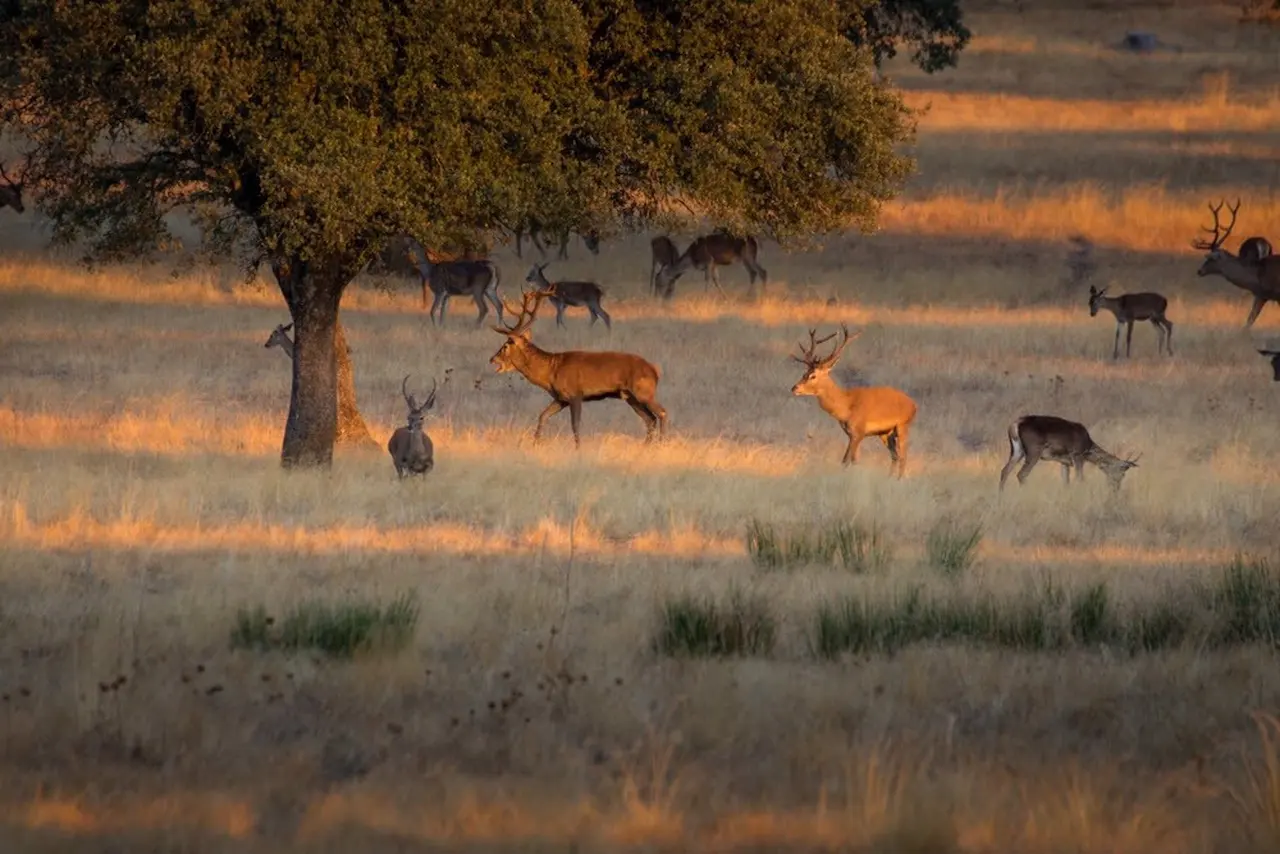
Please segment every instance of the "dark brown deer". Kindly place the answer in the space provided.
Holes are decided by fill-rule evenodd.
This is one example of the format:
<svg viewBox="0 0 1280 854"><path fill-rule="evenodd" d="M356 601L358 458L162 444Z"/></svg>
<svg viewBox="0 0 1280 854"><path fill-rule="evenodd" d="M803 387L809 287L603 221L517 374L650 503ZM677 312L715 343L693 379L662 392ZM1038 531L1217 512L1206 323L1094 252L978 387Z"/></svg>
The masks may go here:
<svg viewBox="0 0 1280 854"><path fill-rule="evenodd" d="M1232 284L1252 294L1254 298L1253 305L1245 323L1246 328L1252 327L1267 301L1280 302L1280 256L1267 254L1254 261L1234 255L1223 247L1234 226L1240 203L1239 198L1234 207L1229 207L1231 220L1224 230L1221 226L1219 215L1225 201L1217 206L1208 205L1214 220L1212 229L1201 229L1214 235L1211 240L1196 239L1192 244L1195 248L1205 250L1207 255L1197 272L1198 276L1219 275ZM1250 251L1250 256L1257 255L1263 247L1255 243Z"/></svg>
<svg viewBox="0 0 1280 854"><path fill-rule="evenodd" d="M1260 236L1252 236L1241 242L1237 255L1243 262L1256 264L1273 254L1273 246L1267 238Z"/></svg>
<svg viewBox="0 0 1280 854"><path fill-rule="evenodd" d="M741 261L749 274L752 288L758 276L761 280L762 291L767 285L767 271L757 262L758 244L754 237L739 238L722 232L716 232L696 239L674 263L664 267L658 274L655 286L667 299L673 295L674 282L687 271L697 268L704 271L704 287L713 282L723 296L724 291L719 282L715 267Z"/></svg>
<svg viewBox="0 0 1280 854"><path fill-rule="evenodd" d="M490 260L461 260L432 262L426 251L417 240L411 239L410 248L422 282L422 297L423 307L427 307L427 292L432 292L434 296L429 313L433 323L437 322L436 313L439 308L439 325L443 326L448 301L451 296L471 295L479 310L476 325L480 325L488 314L486 299L493 304L501 321L503 308L498 290L500 282L500 268Z"/></svg>
<svg viewBox="0 0 1280 854"><path fill-rule="evenodd" d="M834 334L816 340L816 330L810 329L810 342L808 346L800 345L801 354L792 358L806 366L806 374L790 389L794 396L815 396L823 410L836 419L848 437L848 444L842 460L842 466L857 463L859 446L866 436L879 436L891 455L891 470L901 479L905 472L908 433L919 408L914 400L896 388L884 387L842 388L829 375L850 340L861 334L850 336L846 326L841 324L842 339L827 357L815 356L816 347L834 338Z"/></svg>
<svg viewBox="0 0 1280 854"><path fill-rule="evenodd" d="M552 402L540 413L533 439L537 442L547 418L569 407L575 447L580 447L580 422L582 402L608 399L620 399L626 402L646 424L646 444L653 440L656 427L660 436L665 435L667 414L656 398L656 390L661 374L657 366L634 354L615 352L594 352L582 351L546 352L532 343L530 330L541 300L551 295L545 291L523 292L523 304L519 312L508 305L508 313L518 317L513 326L493 326L494 331L506 336L506 340L489 361L497 373L516 371L552 397Z"/></svg>
<svg viewBox="0 0 1280 854"><path fill-rule="evenodd" d="M680 250L673 240L667 235L660 235L651 239L651 261L650 290L652 295L657 295L657 276L661 270L675 264L681 255Z"/></svg>
<svg viewBox="0 0 1280 854"><path fill-rule="evenodd" d="M1156 327L1158 339L1158 353L1166 352L1173 356L1171 343L1173 324L1165 317L1167 298L1154 292L1141 292L1112 297L1105 296L1107 288L1100 290L1090 286L1089 304L1090 316L1096 316L1100 309L1108 310L1116 317L1116 330L1113 351L1113 360L1117 359L1121 330L1127 326L1126 345L1126 358L1130 358L1132 334L1135 321L1149 321Z"/></svg>
<svg viewBox="0 0 1280 854"><path fill-rule="evenodd" d="M1084 463L1089 462L1097 466L1105 473L1112 488L1118 490L1125 474L1137 465L1138 456L1131 459L1121 459L1104 450L1093 441L1088 431L1082 424L1054 416L1042 415L1026 415L1015 420L1007 429L1011 455L1000 474L1000 490L1004 488L1007 477L1019 461L1024 461L1016 476L1020 486L1024 483L1030 472L1041 459L1061 464L1064 483L1070 483L1070 471L1074 466L1078 481L1082 480Z"/></svg>
<svg viewBox="0 0 1280 854"><path fill-rule="evenodd" d="M396 429L388 441L387 448L396 470L398 478L402 479L406 476L424 475L432 470L434 464L433 443L424 431L423 426L427 413L435 404L437 387L434 379L432 390L425 402L419 406L414 396L407 392L408 374L402 382L402 391L408 410L406 425Z"/></svg>
<svg viewBox="0 0 1280 854"><path fill-rule="evenodd" d="M1273 381L1280 382L1280 350L1258 350L1257 352L1267 358L1270 362L1273 369Z"/></svg>
<svg viewBox="0 0 1280 854"><path fill-rule="evenodd" d="M2 165L0 165L0 179L4 180L4 185L0 185L0 208L9 207L19 214L23 213L25 208L22 196L24 188L25 170L16 178L12 178L7 174Z"/></svg>
<svg viewBox="0 0 1280 854"><path fill-rule="evenodd" d="M556 324L564 327L563 316L566 306L579 307L587 307L591 315L591 325L595 323L598 318L603 320L607 328L611 329L611 319L600 303L603 296L603 291L598 284L588 281L574 281L570 280L551 282L545 277L544 271L549 262L531 267L525 281L539 291L549 294L548 299L556 309Z"/></svg>
<svg viewBox="0 0 1280 854"><path fill-rule="evenodd" d="M549 230L536 220L529 220L526 225L512 229L515 239L515 247L517 256L522 259L522 240L526 233L544 259L546 255L546 249L539 237L545 238ZM594 255L598 255L599 251L600 236L597 230L589 228L578 233L587 249ZM568 260L567 247L574 229L566 229L554 235L558 240L559 245L557 259Z"/></svg>

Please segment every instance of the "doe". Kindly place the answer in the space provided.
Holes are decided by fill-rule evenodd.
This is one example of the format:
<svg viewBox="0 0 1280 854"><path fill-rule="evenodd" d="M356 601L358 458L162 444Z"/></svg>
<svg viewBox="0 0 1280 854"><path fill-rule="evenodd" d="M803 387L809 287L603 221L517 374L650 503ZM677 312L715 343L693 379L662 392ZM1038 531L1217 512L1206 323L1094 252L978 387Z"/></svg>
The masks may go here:
<svg viewBox="0 0 1280 854"><path fill-rule="evenodd" d="M611 329L611 319L600 303L604 292L598 284L588 281L559 281L552 283L545 277L544 269L550 262L533 265L526 277L526 283L533 285L536 291L548 294L547 298L556 308L556 325L564 326L563 317L566 306L587 307L591 315L591 325L595 323L598 318L603 320L607 328Z"/></svg>
<svg viewBox="0 0 1280 854"><path fill-rule="evenodd" d="M1113 351L1113 360L1117 360L1121 329L1127 326L1126 343L1126 358L1130 357L1134 321L1149 321L1155 326L1158 337L1158 353L1166 352L1173 356L1171 341L1173 325L1165 316L1168 300L1163 296L1153 292L1143 292L1111 297L1106 296L1106 287L1099 291L1091 285L1089 300L1090 315L1095 317L1100 309L1105 309L1114 314L1117 323Z"/></svg>
<svg viewBox="0 0 1280 854"><path fill-rule="evenodd" d="M1112 488L1118 490L1125 474L1137 465L1138 456L1131 459L1121 459L1104 450L1093 441L1088 431L1082 424L1055 416L1041 415L1025 415L1012 422L1007 430L1010 447L1010 457L1000 474L1000 489L1003 490L1007 478L1018 461L1024 461L1016 476L1020 486L1024 483L1030 472L1041 459L1059 463L1062 467L1064 483L1070 483L1070 470L1074 466L1078 480L1082 480L1084 462L1090 462L1104 471Z"/></svg>

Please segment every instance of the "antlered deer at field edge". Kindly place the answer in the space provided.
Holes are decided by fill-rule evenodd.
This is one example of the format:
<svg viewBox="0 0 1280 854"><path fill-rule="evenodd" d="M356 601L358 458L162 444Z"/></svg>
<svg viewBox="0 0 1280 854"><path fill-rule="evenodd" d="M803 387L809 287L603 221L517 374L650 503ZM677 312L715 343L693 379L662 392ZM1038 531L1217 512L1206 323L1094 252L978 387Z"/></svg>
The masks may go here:
<svg viewBox="0 0 1280 854"><path fill-rule="evenodd" d="M1219 215L1225 200L1216 206L1210 204L1209 208L1213 216L1213 228L1201 228L1214 236L1210 240L1196 239L1191 245L1208 253L1197 272L1197 276L1219 275L1235 286L1251 293L1255 297L1244 327L1251 328L1268 300L1280 303L1280 256L1267 254L1256 260L1251 260L1267 249L1254 241L1251 245L1248 258L1234 255L1223 247L1233 228L1240 203L1239 198L1234 207L1229 207L1232 221L1224 228L1220 225Z"/></svg>
<svg viewBox="0 0 1280 854"><path fill-rule="evenodd" d="M646 443L652 442L656 428L660 436L665 433L667 414L655 397L661 371L656 366L634 354L603 351L594 352L582 351L546 352L532 343L530 329L540 302L551 294L544 291L523 293L523 305L513 326L490 327L507 338L489 361L497 373L516 371L552 396L552 402L540 414L533 438L537 442L547 418L569 407L575 446L580 447L580 422L582 402L608 399L620 399L626 402L646 424ZM516 314L516 310L508 305L508 313Z"/></svg>
<svg viewBox="0 0 1280 854"><path fill-rule="evenodd" d="M848 436L848 444L842 459L843 466L857 463L859 445L866 436L879 436L891 455L891 471L896 470L898 478L904 477L909 430L918 410L917 404L908 395L893 387L841 388L829 374L849 342L861 334L850 336L846 326L841 324L842 339L825 358L815 356L816 347L835 337L834 334L816 340L816 330L809 330L810 341L808 346L800 345L802 355L790 357L807 366L806 374L790 389L794 396L816 396L823 410L836 419Z"/></svg>
<svg viewBox="0 0 1280 854"><path fill-rule="evenodd" d="M1088 431L1082 424L1055 416L1039 415L1025 415L1012 422L1007 430L1010 447L1010 457L1000 474L1000 489L1003 489L1008 476L1019 461L1025 461L1017 474L1019 485L1023 484L1031 471L1041 459L1062 464L1064 482L1070 483L1070 468L1075 467L1078 481L1082 479L1084 462L1090 462L1104 471L1112 488L1118 490L1127 471L1137 466L1137 458L1121 459L1104 450L1093 441Z"/></svg>
<svg viewBox="0 0 1280 854"><path fill-rule="evenodd" d="M408 409L406 426L398 427L389 440L387 447L399 478L403 479L407 475L425 475L434 467L433 443L423 430L423 424L427 413L435 403L437 386L433 379L433 389L424 403L420 405L416 402L416 398L407 391L408 374L402 382L402 393Z"/></svg>

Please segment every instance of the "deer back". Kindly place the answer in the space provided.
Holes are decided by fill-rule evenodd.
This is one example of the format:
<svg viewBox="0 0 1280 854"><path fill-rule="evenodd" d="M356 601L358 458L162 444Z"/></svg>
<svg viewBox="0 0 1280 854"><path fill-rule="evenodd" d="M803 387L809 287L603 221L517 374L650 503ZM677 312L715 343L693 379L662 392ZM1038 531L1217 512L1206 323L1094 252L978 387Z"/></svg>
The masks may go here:
<svg viewBox="0 0 1280 854"><path fill-rule="evenodd" d="M841 388L835 398L836 407L827 410L842 422L852 421L866 424L870 429L882 429L887 426L909 423L917 414L918 406L912 398L898 389L886 386ZM821 394L819 400L823 407L828 408Z"/></svg>
<svg viewBox="0 0 1280 854"><path fill-rule="evenodd" d="M1121 311L1137 320L1143 320L1153 317L1161 317L1167 309L1168 301L1164 296L1151 292L1140 292L1131 294L1125 294L1118 298Z"/></svg>
<svg viewBox="0 0 1280 854"><path fill-rule="evenodd" d="M661 374L657 367L643 358L634 354L609 351L590 352L586 351L566 351L553 356L555 363L550 377L551 391L564 398L579 396L586 398L616 394L621 391L641 391L643 397L659 382Z"/></svg>
<svg viewBox="0 0 1280 854"><path fill-rule="evenodd" d="M676 263L681 254L675 243L667 235L661 235L651 239L651 250L653 259L663 266L668 266Z"/></svg>
<svg viewBox="0 0 1280 854"><path fill-rule="evenodd" d="M551 285L554 293L551 299L560 301L573 306L580 306L586 303L598 301L603 295L603 289L594 282L584 281L558 281Z"/></svg>
<svg viewBox="0 0 1280 854"><path fill-rule="evenodd" d="M494 264L488 260L455 260L439 262L433 265L430 284L433 289L443 288L452 294L458 295L470 293L478 287L487 288L495 277Z"/></svg>
<svg viewBox="0 0 1280 854"><path fill-rule="evenodd" d="M1094 447L1094 443L1088 431L1082 424L1054 416L1031 415L1018 418L1013 431L1028 451L1039 449L1051 455L1074 456L1081 456Z"/></svg>

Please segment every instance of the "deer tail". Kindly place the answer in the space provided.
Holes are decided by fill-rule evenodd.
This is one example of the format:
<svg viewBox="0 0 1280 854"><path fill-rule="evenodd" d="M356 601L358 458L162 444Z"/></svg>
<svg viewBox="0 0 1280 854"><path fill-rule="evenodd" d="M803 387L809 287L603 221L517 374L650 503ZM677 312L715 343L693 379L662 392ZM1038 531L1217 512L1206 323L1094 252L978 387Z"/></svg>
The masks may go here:
<svg viewBox="0 0 1280 854"><path fill-rule="evenodd" d="M1010 446L1010 453L1011 459L1021 458L1024 454L1023 444L1019 434L1019 430L1022 420L1019 418L1012 422L1009 427L1007 433Z"/></svg>

